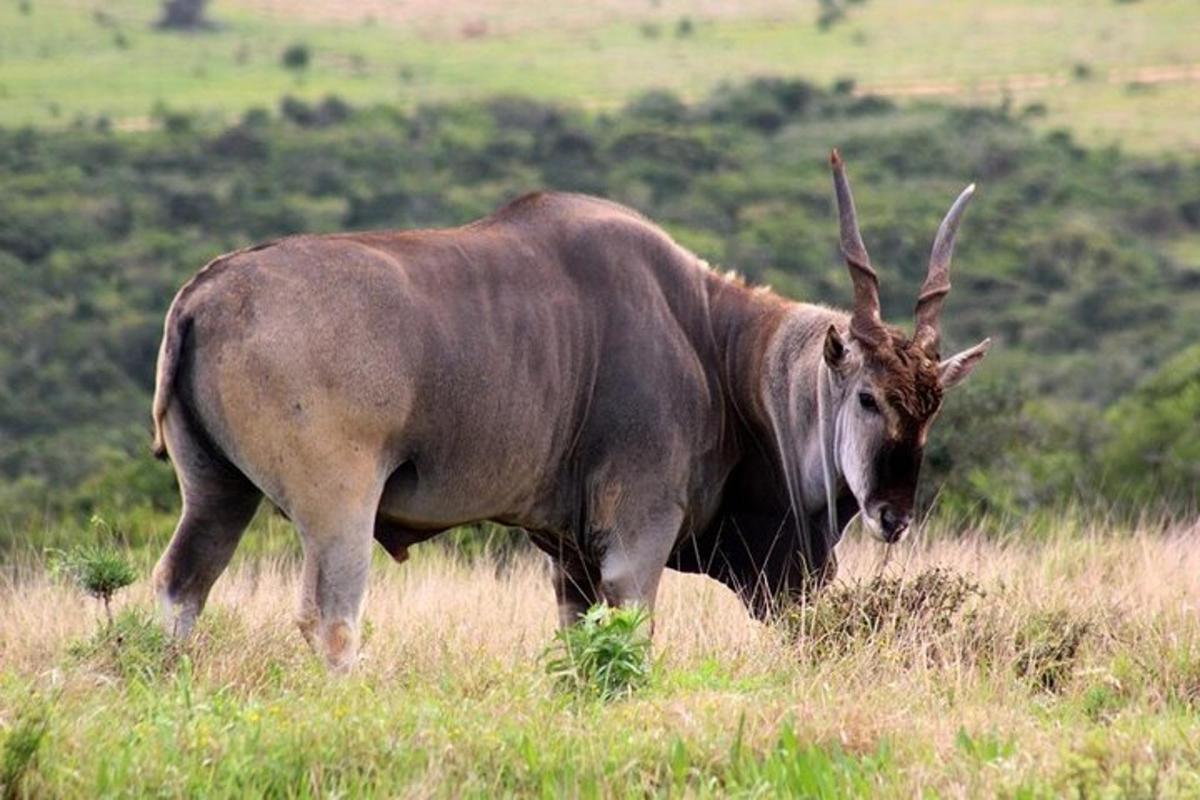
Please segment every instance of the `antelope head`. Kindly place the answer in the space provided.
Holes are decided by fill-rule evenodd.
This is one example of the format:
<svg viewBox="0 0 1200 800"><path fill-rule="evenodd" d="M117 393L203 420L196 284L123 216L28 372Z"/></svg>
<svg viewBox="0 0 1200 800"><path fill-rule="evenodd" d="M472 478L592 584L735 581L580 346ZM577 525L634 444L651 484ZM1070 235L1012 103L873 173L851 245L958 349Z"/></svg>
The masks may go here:
<svg viewBox="0 0 1200 800"><path fill-rule="evenodd" d="M968 186L955 200L936 233L926 277L916 300L914 333L910 337L881 319L877 277L860 234L854 203L842 160L835 149L831 159L840 226L840 246L852 280L854 300L848 329L827 328L822 357L827 368L826 417L832 440L826 451L827 466L843 477L857 501L869 531L888 544L900 540L912 522L918 476L929 431L940 410L944 392L962 382L987 353L991 339L948 357L941 357L940 313L950 287L949 273L955 238L962 215L974 192L974 185Z"/></svg>

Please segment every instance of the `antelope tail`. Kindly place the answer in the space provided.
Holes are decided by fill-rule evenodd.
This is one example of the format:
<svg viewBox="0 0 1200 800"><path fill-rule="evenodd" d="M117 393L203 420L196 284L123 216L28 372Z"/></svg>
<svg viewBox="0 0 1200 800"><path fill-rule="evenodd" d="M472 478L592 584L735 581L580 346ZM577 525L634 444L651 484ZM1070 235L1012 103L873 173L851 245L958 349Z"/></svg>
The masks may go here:
<svg viewBox="0 0 1200 800"><path fill-rule="evenodd" d="M190 317L178 313L176 308L172 307L166 318L163 337L158 356L156 372L156 382L152 408L153 435L152 452L156 458L167 459L167 450L164 431L164 421L172 396L173 387L185 340L191 321Z"/></svg>

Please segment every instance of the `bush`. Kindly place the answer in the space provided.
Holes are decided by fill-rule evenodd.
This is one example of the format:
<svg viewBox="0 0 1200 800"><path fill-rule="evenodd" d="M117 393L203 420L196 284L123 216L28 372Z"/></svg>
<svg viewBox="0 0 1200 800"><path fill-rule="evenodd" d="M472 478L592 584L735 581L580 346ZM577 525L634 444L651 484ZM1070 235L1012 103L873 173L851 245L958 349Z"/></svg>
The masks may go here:
<svg viewBox="0 0 1200 800"><path fill-rule="evenodd" d="M806 658L816 662L828 656L842 655L883 637L893 641L909 638L929 645L949 631L971 597L983 595L982 589L972 580L936 566L909 578L879 575L868 581L828 586L810 603L789 608L780 618L785 634L802 646Z"/></svg>
<svg viewBox="0 0 1200 800"><path fill-rule="evenodd" d="M113 594L137 580L138 574L122 554L111 548L99 545L77 547L67 551L50 551L49 567L52 573L70 581L88 594L102 600L109 627L114 623L110 605Z"/></svg>
<svg viewBox="0 0 1200 800"><path fill-rule="evenodd" d="M554 645L543 655L547 674L566 690L580 694L594 696L606 701L626 696L646 684L651 674L649 625L650 617L646 610L639 607L614 608L601 604L592 608L575 624L556 633Z"/></svg>
<svg viewBox="0 0 1200 800"><path fill-rule="evenodd" d="M282 55L281 60L282 65L287 69L297 72L301 72L309 66L311 59L311 51L307 44L301 43L297 43L289 46L285 49Z"/></svg>
<svg viewBox="0 0 1200 800"><path fill-rule="evenodd" d="M648 90L637 95L626 105L625 113L632 117L649 121L672 124L682 123L686 118L688 111L686 104L674 93L667 90Z"/></svg>

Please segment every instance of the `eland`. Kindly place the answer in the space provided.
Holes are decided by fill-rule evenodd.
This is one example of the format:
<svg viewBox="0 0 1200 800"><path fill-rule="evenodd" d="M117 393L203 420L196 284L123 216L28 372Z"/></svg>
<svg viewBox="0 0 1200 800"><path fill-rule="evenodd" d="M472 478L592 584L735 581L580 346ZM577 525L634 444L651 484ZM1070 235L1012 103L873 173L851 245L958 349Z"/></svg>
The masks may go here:
<svg viewBox="0 0 1200 800"><path fill-rule="evenodd" d="M186 636L264 496L295 522L304 548L297 625L335 671L354 664L373 542L402 562L409 547L457 525L488 520L522 528L549 557L560 622L567 625L596 601L652 607L664 568L705 573L730 586L761 619L834 575L834 547L856 513L879 540L895 543L911 525L922 452L945 391L962 381L988 351L988 341L943 359L939 324L956 232L973 187L959 195L937 232L911 338L881 320L877 278L860 235L845 168L835 150L832 159L841 246L854 289L851 312L792 301L714 270L638 213L608 201L573 194L540 193L523 196L483 219L455 229L291 237L217 257L181 288L166 315L152 410L156 453L172 461L183 497L182 516L153 578L171 630Z"/></svg>

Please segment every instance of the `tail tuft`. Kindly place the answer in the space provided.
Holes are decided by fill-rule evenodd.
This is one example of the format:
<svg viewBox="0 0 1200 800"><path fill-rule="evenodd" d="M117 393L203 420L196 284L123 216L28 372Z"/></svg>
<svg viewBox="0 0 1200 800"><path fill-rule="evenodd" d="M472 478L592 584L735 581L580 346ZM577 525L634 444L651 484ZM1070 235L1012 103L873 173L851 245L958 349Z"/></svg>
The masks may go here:
<svg viewBox="0 0 1200 800"><path fill-rule="evenodd" d="M165 438L164 423L172 394L173 386L186 334L190 324L190 318L178 314L174 306L168 313L164 325L164 333L157 362L155 391L152 408L153 438L151 450L156 458L165 460L168 456Z"/></svg>

